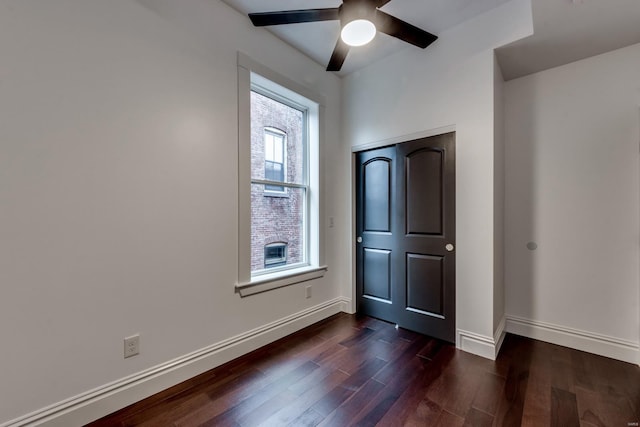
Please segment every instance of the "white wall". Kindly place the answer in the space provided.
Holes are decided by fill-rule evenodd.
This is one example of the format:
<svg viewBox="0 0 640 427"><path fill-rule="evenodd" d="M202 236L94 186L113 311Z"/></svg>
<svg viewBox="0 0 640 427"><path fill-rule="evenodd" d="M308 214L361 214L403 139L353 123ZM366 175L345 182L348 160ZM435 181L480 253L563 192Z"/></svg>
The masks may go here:
<svg viewBox="0 0 640 427"><path fill-rule="evenodd" d="M520 0L511 2L439 35L441 39L422 52L410 47L350 75L344 79L344 138L346 143L354 147L447 126L454 125L456 130L457 178L456 211L457 242L456 246L457 316L457 328L473 338L466 350L490 357L493 350L494 321L493 317L494 297L494 65L493 48L525 36L531 33L531 11L529 2Z"/></svg>
<svg viewBox="0 0 640 427"><path fill-rule="evenodd" d="M506 253L507 313L520 333L633 362L638 362L639 312L639 258L640 215L639 158L640 44L507 82L506 87ZM526 250L528 241L537 242L538 250Z"/></svg>
<svg viewBox="0 0 640 427"><path fill-rule="evenodd" d="M504 221L505 199L505 158L504 121L504 83L502 71L494 54L494 182L494 294L493 325L494 337L502 332L504 327L505 305L505 288L504 271L505 267L504 250Z"/></svg>
<svg viewBox="0 0 640 427"><path fill-rule="evenodd" d="M0 423L143 370L346 294L345 283L350 274L348 246L338 236L347 234L349 203L341 191L350 171L340 139L341 117L340 79L263 30L253 28L248 20L219 1L121 0L5 0L0 3L0 335L3 343L0 353ZM304 286L296 285L243 299L234 293L237 268L237 115L236 54L238 50L293 80L323 94L327 98L325 140L322 155L329 168L325 184L325 211L336 216L335 227L325 234L328 274L313 284L313 298L305 299ZM141 333L141 355L123 360L123 337ZM343 165L334 174L332 164Z"/></svg>

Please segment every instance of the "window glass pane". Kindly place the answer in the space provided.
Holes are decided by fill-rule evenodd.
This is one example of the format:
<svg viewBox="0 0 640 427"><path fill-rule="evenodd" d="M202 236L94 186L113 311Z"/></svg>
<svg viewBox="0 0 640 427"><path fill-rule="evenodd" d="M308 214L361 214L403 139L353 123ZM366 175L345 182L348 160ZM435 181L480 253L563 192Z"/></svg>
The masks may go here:
<svg viewBox="0 0 640 427"><path fill-rule="evenodd" d="M275 181L284 181L284 169L282 164L268 161L265 164L265 179ZM264 190L271 191L276 191L283 192L285 191L283 186L266 185Z"/></svg>
<svg viewBox="0 0 640 427"><path fill-rule="evenodd" d="M266 162L270 161L282 164L284 168L282 172L282 181L291 183L302 184L306 183L304 164L305 151L304 146L306 116L304 112L258 93L252 90L251 95L251 179L265 179ZM269 128L280 130L284 135L268 131Z"/></svg>
<svg viewBox="0 0 640 427"><path fill-rule="evenodd" d="M280 163L284 163L284 138L285 137L281 136L276 137L274 136L273 150L274 150L273 156L273 160L276 162Z"/></svg>
<svg viewBox="0 0 640 427"><path fill-rule="evenodd" d="M273 197L266 196L264 185L260 184L251 184L251 273L265 269L265 261L266 247L275 244L286 244L286 262L280 265L298 264L305 262L305 250L306 246L305 237L305 196L306 190L302 188L286 188L285 196Z"/></svg>
<svg viewBox="0 0 640 427"><path fill-rule="evenodd" d="M269 133L265 133L265 160L268 161L274 161L274 139L273 135Z"/></svg>

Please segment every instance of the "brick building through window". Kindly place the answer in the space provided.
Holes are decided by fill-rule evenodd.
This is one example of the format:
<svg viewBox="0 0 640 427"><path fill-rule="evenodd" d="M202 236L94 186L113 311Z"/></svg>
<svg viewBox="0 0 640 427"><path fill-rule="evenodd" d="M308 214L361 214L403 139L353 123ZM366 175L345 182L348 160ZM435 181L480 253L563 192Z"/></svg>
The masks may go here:
<svg viewBox="0 0 640 427"><path fill-rule="evenodd" d="M251 183L251 272L287 265L305 262L305 188ZM255 91L251 91L251 179L298 184L306 184L304 153L305 141L304 112Z"/></svg>

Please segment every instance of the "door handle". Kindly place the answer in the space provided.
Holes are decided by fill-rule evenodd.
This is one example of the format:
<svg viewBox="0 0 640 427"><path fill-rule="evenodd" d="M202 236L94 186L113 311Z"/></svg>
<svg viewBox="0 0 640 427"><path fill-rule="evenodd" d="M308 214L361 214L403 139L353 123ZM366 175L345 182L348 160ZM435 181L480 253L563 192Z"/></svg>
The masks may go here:
<svg viewBox="0 0 640 427"><path fill-rule="evenodd" d="M358 236L356 240L359 244L360 243L362 242L362 237Z"/></svg>
<svg viewBox="0 0 640 427"><path fill-rule="evenodd" d="M446 244L445 248L448 252L452 252L454 249L454 245L450 243L448 244Z"/></svg>

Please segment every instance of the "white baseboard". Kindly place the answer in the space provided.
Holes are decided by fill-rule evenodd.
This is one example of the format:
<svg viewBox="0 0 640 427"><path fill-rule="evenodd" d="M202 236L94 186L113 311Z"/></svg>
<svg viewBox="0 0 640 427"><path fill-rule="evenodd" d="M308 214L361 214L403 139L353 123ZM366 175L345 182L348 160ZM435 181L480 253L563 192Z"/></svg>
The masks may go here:
<svg viewBox="0 0 640 427"><path fill-rule="evenodd" d="M503 316L494 334L495 351L495 355L494 360L498 355L505 338L506 334L506 316Z"/></svg>
<svg viewBox="0 0 640 427"><path fill-rule="evenodd" d="M624 340L617 338L548 323L511 315L507 315L506 320L506 331L515 334L595 354L639 365L640 359L640 347L638 343Z"/></svg>
<svg viewBox="0 0 640 427"><path fill-rule="evenodd" d="M81 426L207 371L337 313L348 310L351 306L351 299L339 297L247 332L162 364L36 411L13 420L3 423L0 427L44 426L49 427L60 427Z"/></svg>
<svg viewBox="0 0 640 427"><path fill-rule="evenodd" d="M345 304L345 309L343 310L345 313L352 314L356 314L356 306L355 301L345 297L343 297L344 301L348 301L349 302Z"/></svg>
<svg viewBox="0 0 640 427"><path fill-rule="evenodd" d="M472 332L459 329L457 330L456 347L461 350L492 360L496 359L505 336L505 318L503 317L496 329L493 337L479 334Z"/></svg>

